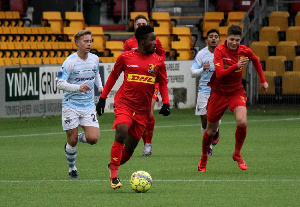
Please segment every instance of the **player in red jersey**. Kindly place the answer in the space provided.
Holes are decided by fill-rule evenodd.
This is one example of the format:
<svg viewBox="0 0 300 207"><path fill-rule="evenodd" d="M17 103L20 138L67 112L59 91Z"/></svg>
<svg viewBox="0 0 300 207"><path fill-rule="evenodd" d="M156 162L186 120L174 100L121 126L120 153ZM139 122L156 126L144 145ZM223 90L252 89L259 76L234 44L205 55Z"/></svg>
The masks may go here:
<svg viewBox="0 0 300 207"><path fill-rule="evenodd" d="M246 170L247 166L240 153L243 144L246 137L247 127L247 113L246 102L247 100L246 93L242 85L242 73L248 61L251 60L260 78L260 86L263 91L267 91L268 87L268 83L266 82L260 62L258 57L254 54L250 48L244 45L240 45L242 33L241 27L237 25L233 25L228 28L226 40L225 42L217 47L214 52L214 57L215 71L210 80L209 84L211 87L211 92L207 107L207 126L206 131L203 136L202 147L202 153L199 164L197 168L197 172L206 172L206 167L208 156L208 150L219 125L219 121L226 110L228 108L234 113L237 126L235 134L235 150L233 154L233 160L238 162L239 169Z"/></svg>
<svg viewBox="0 0 300 207"><path fill-rule="evenodd" d="M104 113L105 101L108 95L121 73L124 72L124 80L115 97L114 104L115 120L113 126L116 130L114 142L111 149L111 159L108 166L110 171L110 181L112 189L119 188L122 186L118 176L118 172L119 166L127 162L132 155L145 129L146 125L151 109L151 101L154 91L154 83L159 83L159 88L162 97L163 105L159 113L165 116L170 115L169 104L169 99L167 83L168 83L166 69L164 61L161 57L154 53L156 46L156 37L152 26L141 26L136 31L135 36L138 41L138 49L134 51L128 51L121 54L118 58L111 73L108 78L96 108L97 112L100 116Z"/></svg>
<svg viewBox="0 0 300 207"><path fill-rule="evenodd" d="M151 109L150 117L149 117L144 134L142 136L144 144L143 156L150 156L152 153L152 140L155 122L155 119L153 111L154 109L155 103L159 101L158 96L159 85L157 82L155 85L155 91L152 98ZM124 47L124 51L127 51L136 50L138 46L138 42L134 35L133 37L125 41ZM148 25L147 18L143 15L137 15L134 20L134 30L135 30L140 26ZM162 46L161 42L157 37L156 39L156 48L155 53L160 56L161 56L164 61L166 58L166 53Z"/></svg>

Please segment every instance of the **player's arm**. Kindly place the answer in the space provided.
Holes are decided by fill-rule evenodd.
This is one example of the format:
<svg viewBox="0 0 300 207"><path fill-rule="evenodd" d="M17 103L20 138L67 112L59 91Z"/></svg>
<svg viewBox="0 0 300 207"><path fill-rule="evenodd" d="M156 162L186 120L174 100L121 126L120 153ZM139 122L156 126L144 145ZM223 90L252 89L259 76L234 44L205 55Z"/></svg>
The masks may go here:
<svg viewBox="0 0 300 207"><path fill-rule="evenodd" d="M166 52L163 47L160 40L157 38L156 39L156 49L155 53L160 56L163 60L166 60Z"/></svg>
<svg viewBox="0 0 300 207"><path fill-rule="evenodd" d="M223 56L222 52L220 50L216 49L214 51L214 61L216 77L219 78L223 78L227 76L235 71L239 68L238 63L234 64L228 68L224 69Z"/></svg>
<svg viewBox="0 0 300 207"><path fill-rule="evenodd" d="M168 81L165 64L163 64L162 68L158 74L157 81L159 84L159 89L162 99L163 105L159 113L160 114L162 114L164 116L168 116L170 113L169 104L170 106L169 100L168 85L167 87Z"/></svg>
<svg viewBox="0 0 300 207"><path fill-rule="evenodd" d="M128 40L126 40L124 44L123 52L126 51L130 51L131 49L128 44Z"/></svg>
<svg viewBox="0 0 300 207"><path fill-rule="evenodd" d="M75 91L87 92L85 91L92 89L87 85L86 84L80 85L76 84L72 84L67 81L69 78L70 74L72 70L72 65L68 64L68 62L65 62L62 66L62 67L58 74L56 78L57 82L57 88L61 90L63 90L69 92L77 92Z"/></svg>
<svg viewBox="0 0 300 207"><path fill-rule="evenodd" d="M208 61L208 65L207 63L203 64L201 56L201 53L198 53L193 61L193 62L190 69L191 71L191 77L195 78L200 76L204 71L210 67L209 62Z"/></svg>
<svg viewBox="0 0 300 207"><path fill-rule="evenodd" d="M265 78L264 75L262 67L259 59L253 52L249 47L249 56L248 56L251 61L252 61L253 65L257 72L259 76L260 80L260 88L264 91L266 92L268 88L268 83L267 83Z"/></svg>
<svg viewBox="0 0 300 207"><path fill-rule="evenodd" d="M98 65L97 70L95 77L95 85L97 86L99 94L100 93L102 93L103 89L103 85L101 79L99 71L99 63L96 65Z"/></svg>

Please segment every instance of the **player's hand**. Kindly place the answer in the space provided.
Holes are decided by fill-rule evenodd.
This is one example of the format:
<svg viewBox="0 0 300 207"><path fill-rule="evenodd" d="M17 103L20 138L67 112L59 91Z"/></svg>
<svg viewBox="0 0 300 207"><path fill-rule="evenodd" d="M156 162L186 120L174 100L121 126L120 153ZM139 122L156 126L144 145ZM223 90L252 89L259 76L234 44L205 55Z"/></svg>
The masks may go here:
<svg viewBox="0 0 300 207"><path fill-rule="evenodd" d="M205 63L203 67L204 72L205 71L210 68L210 64L209 61Z"/></svg>
<svg viewBox="0 0 300 207"><path fill-rule="evenodd" d="M244 57L240 59L237 64L238 68L244 67L247 63L249 61L248 57Z"/></svg>
<svg viewBox="0 0 300 207"><path fill-rule="evenodd" d="M82 85L80 85L79 91L86 93L88 90L92 90L91 89L88 85L84 84Z"/></svg>
<svg viewBox="0 0 300 207"><path fill-rule="evenodd" d="M96 106L96 110L98 115L101 116L104 112L105 105L106 103L106 99L100 97L99 101Z"/></svg>
<svg viewBox="0 0 300 207"><path fill-rule="evenodd" d="M268 86L268 84L269 83L265 82L260 84L261 88L261 89L263 92L267 92Z"/></svg>
<svg viewBox="0 0 300 207"><path fill-rule="evenodd" d="M168 116L170 113L169 105L167 104L163 104L163 105L160 111L159 110L159 114L162 114L164 116Z"/></svg>

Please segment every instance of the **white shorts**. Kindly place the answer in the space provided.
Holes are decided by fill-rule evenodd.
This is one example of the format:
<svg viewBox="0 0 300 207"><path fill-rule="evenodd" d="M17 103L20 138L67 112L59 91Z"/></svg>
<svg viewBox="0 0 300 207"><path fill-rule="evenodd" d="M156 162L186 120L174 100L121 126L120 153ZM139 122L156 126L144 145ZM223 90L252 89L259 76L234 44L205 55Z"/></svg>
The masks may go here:
<svg viewBox="0 0 300 207"><path fill-rule="evenodd" d="M210 96L210 95L203 94L199 92L198 93L196 107L195 111L195 115L206 115L207 109L207 103Z"/></svg>
<svg viewBox="0 0 300 207"><path fill-rule="evenodd" d="M99 128L99 124L98 122L96 113L94 109L81 110L77 110L77 109L63 107L62 110L62 122L63 130L68 130L73 129L79 126L91 126Z"/></svg>

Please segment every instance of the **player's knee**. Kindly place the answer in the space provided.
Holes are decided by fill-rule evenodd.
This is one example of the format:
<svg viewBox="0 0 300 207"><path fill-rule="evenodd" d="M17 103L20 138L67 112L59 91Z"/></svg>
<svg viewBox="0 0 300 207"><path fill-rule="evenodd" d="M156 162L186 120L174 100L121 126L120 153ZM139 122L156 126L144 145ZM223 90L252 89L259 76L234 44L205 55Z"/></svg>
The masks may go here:
<svg viewBox="0 0 300 207"><path fill-rule="evenodd" d="M99 139L99 137L88 137L90 138L86 138L88 144L89 143L91 145L93 145L97 143Z"/></svg>
<svg viewBox="0 0 300 207"><path fill-rule="evenodd" d="M247 122L244 120L237 120L237 126L242 127L247 125Z"/></svg>

